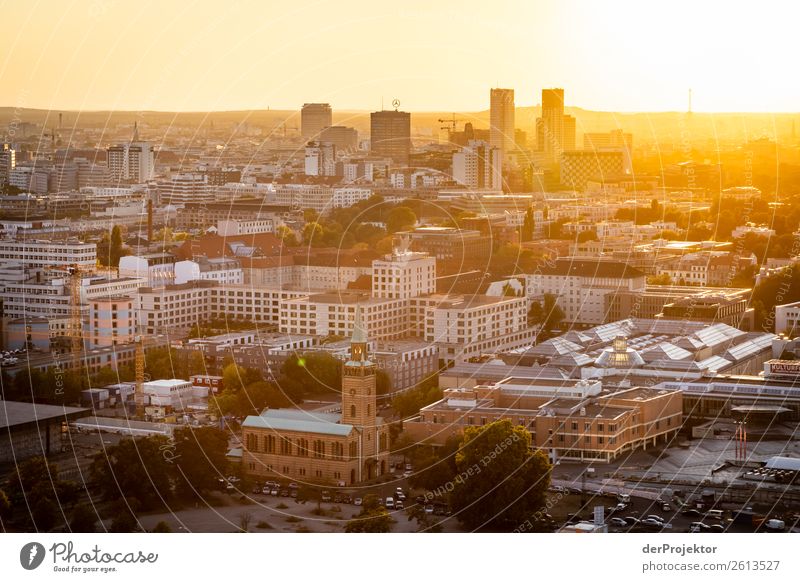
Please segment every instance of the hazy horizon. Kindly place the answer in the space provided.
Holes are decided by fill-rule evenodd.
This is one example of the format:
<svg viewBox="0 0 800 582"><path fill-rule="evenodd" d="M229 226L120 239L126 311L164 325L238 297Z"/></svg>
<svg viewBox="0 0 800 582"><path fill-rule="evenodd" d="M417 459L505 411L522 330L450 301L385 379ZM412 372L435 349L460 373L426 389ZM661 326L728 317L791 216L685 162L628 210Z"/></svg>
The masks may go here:
<svg viewBox="0 0 800 582"><path fill-rule="evenodd" d="M680 0L655 7L625 0L601 3L561 2L430 3L414 0L399 6L350 1L306 1L288 5L242 0L228 3L221 12L217 3L202 0L188 4L145 1L134 4L80 0L69 5L46 0L36 4L2 3L3 18L16 26L0 39L0 102L12 108L76 111L140 111L183 112L297 110L303 102L328 102L337 110L372 111L399 99L403 110L414 112L446 111L479 112L488 108L489 87L513 87L518 107L536 106L542 87L565 87L566 105L597 111L634 113L686 111L691 87L694 113L790 113L800 101L800 83L781 59L800 7L784 2L770 3L754 12L745 2L726 3L725 8Z"/></svg>

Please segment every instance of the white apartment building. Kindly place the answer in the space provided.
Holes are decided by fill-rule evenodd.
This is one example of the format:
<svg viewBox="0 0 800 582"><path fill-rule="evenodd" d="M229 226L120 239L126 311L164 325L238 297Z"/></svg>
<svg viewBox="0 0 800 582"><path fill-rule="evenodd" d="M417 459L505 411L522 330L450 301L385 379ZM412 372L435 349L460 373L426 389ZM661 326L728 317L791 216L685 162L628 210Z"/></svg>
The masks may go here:
<svg viewBox="0 0 800 582"><path fill-rule="evenodd" d="M107 149L108 170L111 178L115 181L123 180L138 183L144 183L153 178L155 174L155 157L152 144L138 140L138 133L135 133L133 142L112 146Z"/></svg>
<svg viewBox="0 0 800 582"><path fill-rule="evenodd" d="M309 176L336 176L336 157L335 146L331 143L313 142L309 142L305 149L304 173Z"/></svg>
<svg viewBox="0 0 800 582"><path fill-rule="evenodd" d="M72 241L24 240L19 241L9 240L1 240L0 245L0 261L17 263L29 267L39 267L81 265L87 267L95 267L97 258L95 243L87 243Z"/></svg>
<svg viewBox="0 0 800 582"><path fill-rule="evenodd" d="M358 202L369 199L373 193L372 189L364 188L347 187L343 188L335 188L333 194L332 203L335 208L349 207L352 206Z"/></svg>
<svg viewBox="0 0 800 582"><path fill-rule="evenodd" d="M181 206L187 203L208 202L213 202L215 198L212 188L208 185L206 175L201 173L182 173L172 175L169 180L158 181L157 187L160 203Z"/></svg>
<svg viewBox="0 0 800 582"><path fill-rule="evenodd" d="M800 333L800 302L796 302L787 304L775 306L775 334L784 334L791 337L797 337Z"/></svg>
<svg viewBox="0 0 800 582"><path fill-rule="evenodd" d="M244 276L243 271L238 261L226 258L203 258L196 261L192 260L177 261L174 266L174 283L178 285L199 280L214 281L222 285L239 285L244 283Z"/></svg>
<svg viewBox="0 0 800 582"><path fill-rule="evenodd" d="M81 286L81 302L87 302L97 299L115 296L131 296L135 295L139 288L147 285L147 280L142 277L125 277L111 278L99 276L83 278Z"/></svg>
<svg viewBox="0 0 800 582"><path fill-rule="evenodd" d="M646 277L644 273L621 262L579 258L563 258L543 267L533 274L526 275L527 294L529 302L546 294L554 295L558 304L564 312L566 322L588 325L594 325L606 322L607 298L621 292L631 292L644 291L646 284Z"/></svg>
<svg viewBox="0 0 800 582"><path fill-rule="evenodd" d="M409 314L408 301L397 299L382 299L346 292L331 292L280 302L280 332L295 335L337 336L346 337L352 334L356 307L360 306L363 326L369 338L376 340L388 340L406 337L410 331L408 320Z"/></svg>
<svg viewBox="0 0 800 582"><path fill-rule="evenodd" d="M321 215L335 207L345 207L350 206L361 200L367 200L372 194L372 189L351 187L341 188L333 188L325 186L300 184L284 184L276 187L275 200L276 204L286 205L302 209L313 209Z"/></svg>
<svg viewBox="0 0 800 582"><path fill-rule="evenodd" d="M452 161L452 174L455 181L470 188L498 190L502 189L502 168L503 152L501 148L492 146L486 142L479 140L471 140L468 146L453 154Z"/></svg>
<svg viewBox="0 0 800 582"><path fill-rule="evenodd" d="M283 224L277 216L270 218L263 218L248 220L221 220L217 222L217 234L220 236L231 236L248 235L264 233L274 233L278 225Z"/></svg>
<svg viewBox="0 0 800 582"><path fill-rule="evenodd" d="M175 276L175 257L167 253L152 253L154 254L136 255L129 255L120 258L118 272L120 277L142 278L146 280L149 287L158 287L173 283Z"/></svg>
<svg viewBox="0 0 800 582"><path fill-rule="evenodd" d="M373 261L372 294L374 298L397 299L407 299L435 292L436 276L436 259L427 254L409 251L405 249L398 249L396 252L382 260Z"/></svg>
<svg viewBox="0 0 800 582"><path fill-rule="evenodd" d="M143 389L145 396L149 397L150 406L169 407L180 411L195 400L192 384L190 381L178 379L166 379L147 382L143 383Z"/></svg>

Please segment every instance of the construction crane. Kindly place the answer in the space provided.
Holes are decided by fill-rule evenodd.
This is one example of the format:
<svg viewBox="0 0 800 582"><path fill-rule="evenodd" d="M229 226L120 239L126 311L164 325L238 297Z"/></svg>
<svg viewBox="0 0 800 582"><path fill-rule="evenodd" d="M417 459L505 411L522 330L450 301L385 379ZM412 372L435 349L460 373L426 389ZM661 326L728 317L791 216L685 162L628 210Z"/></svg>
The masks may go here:
<svg viewBox="0 0 800 582"><path fill-rule="evenodd" d="M448 129L451 133L455 133L457 130L457 124L466 121L465 119L457 119L455 113L453 113L451 119L447 119L441 118L437 120L441 124L448 124L441 126L441 129Z"/></svg>
<svg viewBox="0 0 800 582"><path fill-rule="evenodd" d="M144 340L141 334L135 336L134 340L135 344L135 391L134 395L135 411L135 416L140 419L143 419L145 415L145 398L143 385L145 380L145 361Z"/></svg>

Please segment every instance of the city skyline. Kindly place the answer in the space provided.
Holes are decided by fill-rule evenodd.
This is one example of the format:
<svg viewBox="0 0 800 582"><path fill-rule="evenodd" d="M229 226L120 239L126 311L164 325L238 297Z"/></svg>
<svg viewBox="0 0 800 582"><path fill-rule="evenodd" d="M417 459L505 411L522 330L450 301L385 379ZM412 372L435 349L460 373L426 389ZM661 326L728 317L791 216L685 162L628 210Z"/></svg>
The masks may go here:
<svg viewBox="0 0 800 582"><path fill-rule="evenodd" d="M687 109L689 88L693 90L694 112L789 112L798 110L800 84L784 72L780 43L791 33L789 13L798 8L775 2L754 14L743 3L729 4L721 15L712 6L672 3L669 10L658 10L659 29L648 26L655 15L652 8L621 1L599 6L577 2L520 6L502 2L491 6L445 3L432 7L419 2L364 11L363 3L312 2L284 9L235 1L218 15L211 3L195 2L191 6L81 2L67 10L47 2L36 6L3 5L3 12L19 26L0 41L5 57L0 63L0 106L71 110L229 111L247 109L294 109L306 102L328 102L336 110L377 110L397 97L406 111L478 111L486 109L487 87L514 88L518 107L536 105L542 88L569 86L567 105L602 111L681 111ZM242 30L239 17L248 13L248 28Z"/></svg>

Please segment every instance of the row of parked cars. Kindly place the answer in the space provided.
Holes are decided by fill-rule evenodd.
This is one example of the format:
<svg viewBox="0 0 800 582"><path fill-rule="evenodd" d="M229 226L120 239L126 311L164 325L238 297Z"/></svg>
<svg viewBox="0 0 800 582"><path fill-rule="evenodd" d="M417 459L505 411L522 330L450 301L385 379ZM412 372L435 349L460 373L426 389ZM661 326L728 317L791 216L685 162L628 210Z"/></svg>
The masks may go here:
<svg viewBox="0 0 800 582"><path fill-rule="evenodd" d="M258 483L254 485L252 492L254 494L260 494L274 496L289 497L296 498L298 494L299 485L295 483L289 483L287 486L275 481L268 481L262 484Z"/></svg>

